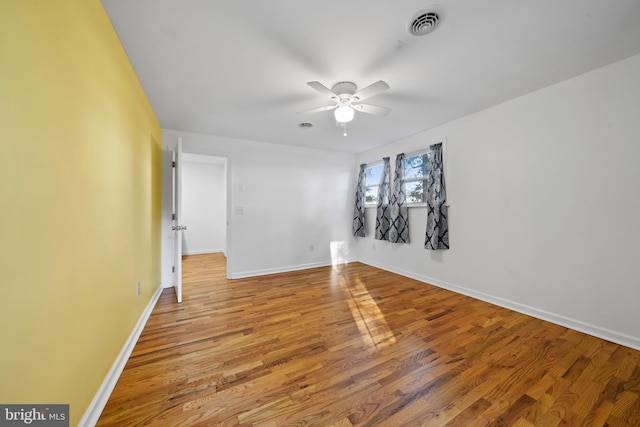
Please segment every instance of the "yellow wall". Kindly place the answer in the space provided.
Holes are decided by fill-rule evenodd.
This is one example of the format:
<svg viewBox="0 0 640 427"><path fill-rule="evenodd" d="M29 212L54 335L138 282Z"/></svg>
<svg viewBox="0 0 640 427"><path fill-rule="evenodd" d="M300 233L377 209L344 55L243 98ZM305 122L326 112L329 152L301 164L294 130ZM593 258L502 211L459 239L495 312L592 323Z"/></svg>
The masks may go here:
<svg viewBox="0 0 640 427"><path fill-rule="evenodd" d="M79 422L160 282L161 138L161 128L99 0L1 0L0 5L0 293L0 403L70 403L72 426ZM137 298L135 288L139 280L143 294Z"/></svg>

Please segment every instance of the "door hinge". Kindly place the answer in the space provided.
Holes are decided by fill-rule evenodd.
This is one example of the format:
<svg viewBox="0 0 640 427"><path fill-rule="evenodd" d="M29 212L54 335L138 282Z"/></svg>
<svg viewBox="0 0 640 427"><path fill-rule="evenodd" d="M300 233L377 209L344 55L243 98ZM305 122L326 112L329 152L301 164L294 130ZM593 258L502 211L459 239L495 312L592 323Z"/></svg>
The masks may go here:
<svg viewBox="0 0 640 427"><path fill-rule="evenodd" d="M172 215L172 218L170 219L175 220L176 219L176 215L174 212Z"/></svg>
<svg viewBox="0 0 640 427"><path fill-rule="evenodd" d="M176 164L174 160L172 163L172 167L174 167L175 169Z"/></svg>
<svg viewBox="0 0 640 427"><path fill-rule="evenodd" d="M172 273L175 273L175 266L172 266Z"/></svg>

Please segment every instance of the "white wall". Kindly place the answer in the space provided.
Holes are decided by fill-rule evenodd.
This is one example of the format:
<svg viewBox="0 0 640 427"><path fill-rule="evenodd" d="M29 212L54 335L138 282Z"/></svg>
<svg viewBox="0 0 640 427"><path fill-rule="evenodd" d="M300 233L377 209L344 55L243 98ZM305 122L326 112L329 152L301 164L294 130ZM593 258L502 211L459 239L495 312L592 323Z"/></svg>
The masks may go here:
<svg viewBox="0 0 640 427"><path fill-rule="evenodd" d="M412 244L404 245L385 243L373 240L374 211L367 209L368 237L358 239L356 245L359 256L365 262L487 300L636 348L640 348L640 170L640 59L639 55L625 60L357 156L357 163L372 162L402 152L410 152L446 138L448 168L445 172L450 206L450 251L428 251L423 248L426 214L425 208L412 208L410 214Z"/></svg>
<svg viewBox="0 0 640 427"><path fill-rule="evenodd" d="M219 252L225 252L226 240L226 159L217 157L185 154L185 160L182 165L182 223L187 226L187 230L183 232L183 255Z"/></svg>
<svg viewBox="0 0 640 427"><path fill-rule="evenodd" d="M243 277L331 264L332 260L330 249L332 242L343 242L347 259L352 242L351 227L356 170L354 155L320 150L168 130L163 130L163 147L174 146L178 137L182 137L185 152L226 157L228 173L227 273L229 277ZM172 237L170 233L170 203L163 203L163 284L171 283L171 259ZM163 173L170 174L170 156L166 155ZM163 200L171 197L170 187L165 186ZM236 213L242 208L243 214Z"/></svg>

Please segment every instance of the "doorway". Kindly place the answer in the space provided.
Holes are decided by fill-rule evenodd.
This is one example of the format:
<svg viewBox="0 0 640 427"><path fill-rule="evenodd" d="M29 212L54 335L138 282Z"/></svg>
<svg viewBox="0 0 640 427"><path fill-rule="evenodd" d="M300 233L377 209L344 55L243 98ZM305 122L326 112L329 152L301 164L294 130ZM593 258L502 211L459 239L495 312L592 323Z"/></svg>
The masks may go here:
<svg viewBox="0 0 640 427"><path fill-rule="evenodd" d="M182 222L188 227L182 234L182 255L186 256L216 253L223 253L226 259L227 252L227 158L218 156L188 153L183 153L182 160Z"/></svg>
<svg viewBox="0 0 640 427"><path fill-rule="evenodd" d="M180 237L180 243L186 242L188 253L211 251L219 251L226 257L225 269L231 262L231 254L229 248L231 239L229 227L230 185L231 164L228 157L214 153L194 153L191 146L185 146L180 157L180 162L175 162L176 151L179 140L175 143L166 145L163 151L162 212L162 242L161 247L162 255L161 272L162 284L164 288L177 288L177 270L181 268L179 261L182 257L177 257L177 242L175 238L173 228L176 224L174 218L174 190L175 164L182 172L182 165L185 155L189 163L195 163L215 165L223 170L223 174L218 174L213 187L219 189L217 193L208 189L205 185L196 179L194 186L188 181L186 185L181 182L180 189L187 188L188 193L193 186L197 189L198 199L194 205L197 213L199 201L213 202L223 207L223 215L221 220L223 225L222 231L218 233L217 244L202 245L202 241L194 241L193 237L199 233L199 221L197 217L193 226L184 220L184 214L180 218L180 224L187 228L179 233L187 233L184 239ZM174 142L169 140L174 138L167 137L167 142ZM180 254L185 253L179 247Z"/></svg>

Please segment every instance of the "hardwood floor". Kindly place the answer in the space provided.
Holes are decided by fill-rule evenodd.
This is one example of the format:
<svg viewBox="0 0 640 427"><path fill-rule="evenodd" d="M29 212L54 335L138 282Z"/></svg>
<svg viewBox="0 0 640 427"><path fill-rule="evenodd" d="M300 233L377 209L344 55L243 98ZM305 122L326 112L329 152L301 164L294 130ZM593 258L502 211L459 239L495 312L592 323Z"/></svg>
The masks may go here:
<svg viewBox="0 0 640 427"><path fill-rule="evenodd" d="M163 292L97 425L101 426L378 426L640 426L640 352L423 283L358 263L231 281L225 278L225 259L219 254L184 257L184 302L176 305L171 289Z"/></svg>

